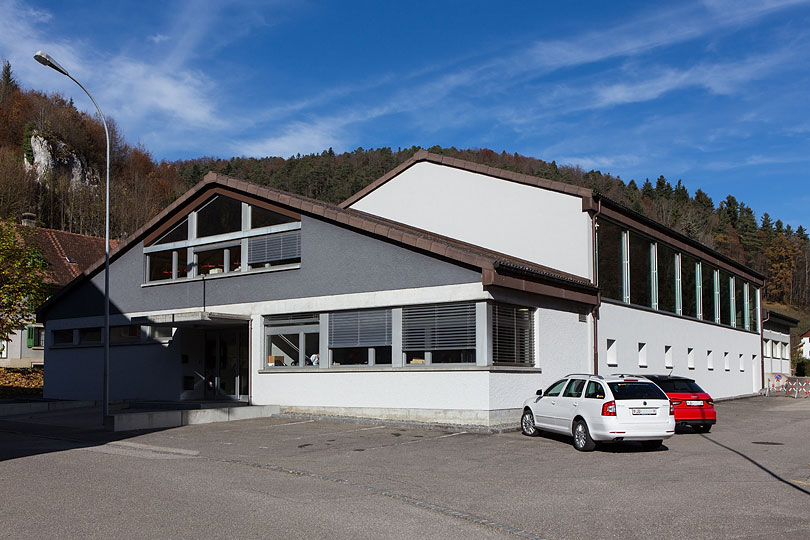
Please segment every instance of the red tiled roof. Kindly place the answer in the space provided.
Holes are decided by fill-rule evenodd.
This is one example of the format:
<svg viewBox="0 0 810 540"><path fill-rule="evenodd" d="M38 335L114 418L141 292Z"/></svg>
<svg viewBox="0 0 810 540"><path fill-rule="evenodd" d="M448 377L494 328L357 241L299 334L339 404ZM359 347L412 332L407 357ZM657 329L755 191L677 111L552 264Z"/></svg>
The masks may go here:
<svg viewBox="0 0 810 540"><path fill-rule="evenodd" d="M105 245L105 239L97 237L44 228L36 228L30 241L38 247L49 265L48 276L45 281L50 285L65 286L104 257ZM118 243L111 242L111 249Z"/></svg>

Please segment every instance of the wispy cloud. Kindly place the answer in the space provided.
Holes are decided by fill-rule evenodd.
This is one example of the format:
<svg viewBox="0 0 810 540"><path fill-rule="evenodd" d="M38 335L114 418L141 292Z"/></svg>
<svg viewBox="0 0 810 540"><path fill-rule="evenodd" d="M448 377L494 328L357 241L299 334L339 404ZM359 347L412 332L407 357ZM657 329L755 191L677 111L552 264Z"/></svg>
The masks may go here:
<svg viewBox="0 0 810 540"><path fill-rule="evenodd" d="M153 43L158 44L170 40L169 36L163 34L157 33L159 34L150 35L147 39Z"/></svg>

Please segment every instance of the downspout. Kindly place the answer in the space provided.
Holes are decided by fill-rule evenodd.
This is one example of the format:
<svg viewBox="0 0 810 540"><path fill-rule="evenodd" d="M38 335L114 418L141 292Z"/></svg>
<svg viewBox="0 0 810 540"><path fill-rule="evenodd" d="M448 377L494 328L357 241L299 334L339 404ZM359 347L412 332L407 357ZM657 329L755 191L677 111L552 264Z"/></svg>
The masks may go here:
<svg viewBox="0 0 810 540"><path fill-rule="evenodd" d="M593 336L593 373L598 375L599 368L598 357L598 314L601 303L601 290L597 294L597 303L592 310ZM592 216L593 273L594 277L593 284L598 287L598 258L597 227L598 229L597 219L601 212L601 199L598 202L597 212Z"/></svg>
<svg viewBox="0 0 810 540"><path fill-rule="evenodd" d="M764 323L769 320L770 312L767 310L761 310L760 315L760 344L761 352L760 356L761 362L761 390L766 388L765 374L764 363ZM765 313L765 317L762 319L762 311Z"/></svg>

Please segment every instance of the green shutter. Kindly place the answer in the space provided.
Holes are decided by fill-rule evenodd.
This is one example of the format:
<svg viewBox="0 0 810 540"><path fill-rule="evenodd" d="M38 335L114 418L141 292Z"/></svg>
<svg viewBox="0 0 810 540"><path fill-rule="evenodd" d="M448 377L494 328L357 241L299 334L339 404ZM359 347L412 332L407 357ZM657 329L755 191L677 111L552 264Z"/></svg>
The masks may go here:
<svg viewBox="0 0 810 540"><path fill-rule="evenodd" d="M32 326L27 326L27 347L29 348L33 348L34 346L35 328Z"/></svg>

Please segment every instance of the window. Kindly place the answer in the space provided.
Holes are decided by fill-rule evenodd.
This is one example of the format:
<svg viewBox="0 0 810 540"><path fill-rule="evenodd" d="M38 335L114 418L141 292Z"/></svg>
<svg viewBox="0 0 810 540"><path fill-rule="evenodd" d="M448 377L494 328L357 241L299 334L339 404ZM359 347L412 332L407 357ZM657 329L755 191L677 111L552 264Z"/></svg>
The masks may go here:
<svg viewBox="0 0 810 540"><path fill-rule="evenodd" d="M670 248L661 244L657 244L657 267L658 303L658 309L664 311L672 313L676 313L676 252Z"/></svg>
<svg viewBox="0 0 810 540"><path fill-rule="evenodd" d="M750 326L750 330L757 332L759 331L759 312L758 307L759 293L759 289L749 283L748 285L749 291L749 297L748 306Z"/></svg>
<svg viewBox="0 0 810 540"><path fill-rule="evenodd" d="M255 206L251 206L251 229L261 228L271 226L278 225L295 221L293 218L262 208Z"/></svg>
<svg viewBox="0 0 810 540"><path fill-rule="evenodd" d="M654 399L659 399L668 400L666 394L653 383L640 382L612 382L608 383L616 400Z"/></svg>
<svg viewBox="0 0 810 540"><path fill-rule="evenodd" d="M708 370L712 370L714 369L713 360L713 352L710 350L707 351L706 362L707 368Z"/></svg>
<svg viewBox="0 0 810 540"><path fill-rule="evenodd" d="M731 325L732 307L731 293L733 292L732 288L731 276L728 272L721 270L719 273L719 309L720 323L724 325Z"/></svg>
<svg viewBox="0 0 810 540"><path fill-rule="evenodd" d="M175 242L179 242L188 240L188 217L181 222L154 242L155 245L172 243Z"/></svg>
<svg viewBox="0 0 810 540"><path fill-rule="evenodd" d="M548 388L544 394L544 396L551 396L549 397L559 396L564 386L568 379L564 379L556 382Z"/></svg>
<svg viewBox="0 0 810 540"><path fill-rule="evenodd" d="M735 320L735 327L739 329L745 328L745 320L744 313L746 313L745 307L744 290L744 282L742 279L735 277L733 281L734 283L734 298Z"/></svg>
<svg viewBox="0 0 810 540"><path fill-rule="evenodd" d="M629 241L630 291L630 303L646 307L652 307L652 293L651 245L650 241L643 237L631 232Z"/></svg>
<svg viewBox="0 0 810 540"><path fill-rule="evenodd" d="M148 256L149 277L149 281L158 281L172 279L173 251L163 251L154 253Z"/></svg>
<svg viewBox="0 0 810 540"><path fill-rule="evenodd" d="M764 343L764 356L769 357L773 356L772 355L772 341L770 340L765 340Z"/></svg>
<svg viewBox="0 0 810 540"><path fill-rule="evenodd" d="M723 355L724 361L724 370L726 371L730 371L730 357L729 352L724 352L724 357Z"/></svg>
<svg viewBox="0 0 810 540"><path fill-rule="evenodd" d="M403 349L408 364L475 363L475 303L459 303L457 304L444 304L403 307Z"/></svg>
<svg viewBox="0 0 810 540"><path fill-rule="evenodd" d="M146 268L146 282L157 282L203 275L224 274L300 262L301 251L300 218L249 205L234 199L217 195L190 213L188 217L165 233L150 245L144 246L147 261Z"/></svg>
<svg viewBox="0 0 810 540"><path fill-rule="evenodd" d="M74 332L71 328L70 330L56 330L52 332L53 344L56 345L72 345L74 341Z"/></svg>
<svg viewBox="0 0 810 540"><path fill-rule="evenodd" d="M41 348L45 346L44 332L44 328L40 326L32 326L27 326L26 331L27 342L26 344L29 349L37 348Z"/></svg>
<svg viewBox="0 0 810 540"><path fill-rule="evenodd" d="M664 360L665 368L673 368L673 364L672 347L668 345L664 345Z"/></svg>
<svg viewBox="0 0 810 540"><path fill-rule="evenodd" d="M696 259L687 255L681 254L681 288L682 300L681 305L682 311L682 315L689 317L697 317L697 267L698 263Z"/></svg>
<svg viewBox="0 0 810 540"><path fill-rule="evenodd" d="M687 368L690 369L695 369L694 354L694 349L692 348L687 348Z"/></svg>
<svg viewBox="0 0 810 540"><path fill-rule="evenodd" d="M197 261L197 275L205 275L232 272L236 272L241 270L241 247L237 243L231 246L216 248L205 247L195 250L195 254Z"/></svg>
<svg viewBox="0 0 810 540"><path fill-rule="evenodd" d="M226 197L216 196L197 211L197 236L198 238L239 231L242 227L242 202Z"/></svg>
<svg viewBox="0 0 810 540"><path fill-rule="evenodd" d="M607 339L607 366L618 366L617 355L617 349L616 340L611 339Z"/></svg>
<svg viewBox="0 0 810 540"><path fill-rule="evenodd" d="M785 361L790 359L790 348L789 343L783 343L782 346L782 357Z"/></svg>
<svg viewBox="0 0 810 540"><path fill-rule="evenodd" d="M563 392L563 397L571 397L576 398L581 396L586 381L579 379L572 379L567 386L564 393Z"/></svg>
<svg viewBox="0 0 810 540"><path fill-rule="evenodd" d="M354 311L330 313L329 318L329 346L333 365L391 365L392 361L391 345L392 341L392 322L390 309Z"/></svg>
<svg viewBox="0 0 810 540"><path fill-rule="evenodd" d="M715 305L715 277L716 269L706 263L701 263L701 296L702 318L706 321L715 322L716 318Z"/></svg>
<svg viewBox="0 0 810 540"><path fill-rule="evenodd" d="M638 367L648 367L647 360L647 348L646 343L638 343Z"/></svg>
<svg viewBox="0 0 810 540"><path fill-rule="evenodd" d="M149 328L148 334L151 339L158 340L166 340L172 338L174 329L172 327L162 326L153 326Z"/></svg>
<svg viewBox="0 0 810 540"><path fill-rule="evenodd" d="M110 340L111 344L118 343L131 343L140 341L141 337L141 327L138 325L129 325L127 326L116 326L110 328Z"/></svg>
<svg viewBox="0 0 810 540"><path fill-rule="evenodd" d="M493 345L493 363L498 364L534 366L534 344L533 309L522 307L495 303L492 308L493 329L492 333Z"/></svg>
<svg viewBox="0 0 810 540"><path fill-rule="evenodd" d="M744 356L741 352L739 355L739 369L741 372L745 371L744 358Z"/></svg>
<svg viewBox="0 0 810 540"><path fill-rule="evenodd" d="M600 383L593 381L589 381L587 385L585 394L584 398L595 399L604 399L605 397L604 389Z"/></svg>
<svg viewBox="0 0 810 540"><path fill-rule="evenodd" d="M268 267L272 265L300 262L301 256L301 238L300 229L295 231L283 232L249 239L248 246L248 264L251 269Z"/></svg>
<svg viewBox="0 0 810 540"><path fill-rule="evenodd" d="M622 228L608 221L600 220L597 231L598 267L598 283L603 297L616 300L623 300L622 287L623 280L622 263Z"/></svg>
<svg viewBox="0 0 810 540"><path fill-rule="evenodd" d="M92 328L85 328L79 329L79 344L98 344L102 342L102 328L98 327Z"/></svg>
<svg viewBox="0 0 810 540"><path fill-rule="evenodd" d="M9 342L5 340L0 340L0 359L4 359L8 358L8 346Z"/></svg>

